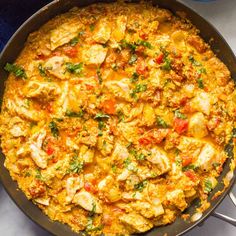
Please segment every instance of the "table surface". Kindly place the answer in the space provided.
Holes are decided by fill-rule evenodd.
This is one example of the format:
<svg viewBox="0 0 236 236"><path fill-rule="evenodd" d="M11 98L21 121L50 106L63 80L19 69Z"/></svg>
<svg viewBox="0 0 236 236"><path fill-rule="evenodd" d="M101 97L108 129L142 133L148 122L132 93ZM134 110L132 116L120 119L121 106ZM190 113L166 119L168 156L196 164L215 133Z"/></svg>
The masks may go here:
<svg viewBox="0 0 236 236"><path fill-rule="evenodd" d="M216 0L215 2L205 3L195 2L191 0L179 0L194 9L201 15L207 19L220 31L226 40L234 51L236 54L236 31L235 27L236 17L236 0ZM3 236L51 236L51 235L29 220L17 207L9 197L0 183L0 213L1 217L0 224L0 235ZM190 232L185 235L188 236L213 236L223 236L221 235L230 236L236 236L236 228L229 224L217 219L213 217L209 217L204 223L201 227L197 227ZM218 208L217 211L228 215L236 218L236 207L235 209L227 196L226 198ZM233 191L235 194L236 190L236 186Z"/></svg>

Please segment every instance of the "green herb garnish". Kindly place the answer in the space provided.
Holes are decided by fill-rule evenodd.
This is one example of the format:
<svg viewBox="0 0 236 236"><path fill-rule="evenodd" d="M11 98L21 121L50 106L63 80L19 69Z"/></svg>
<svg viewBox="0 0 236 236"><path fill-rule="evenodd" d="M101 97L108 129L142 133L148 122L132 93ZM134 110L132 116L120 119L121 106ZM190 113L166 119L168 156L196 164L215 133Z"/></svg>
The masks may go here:
<svg viewBox="0 0 236 236"><path fill-rule="evenodd" d="M142 40L139 39L136 43L138 45L140 45L146 47L150 49L154 48L153 47L149 42Z"/></svg>
<svg viewBox="0 0 236 236"><path fill-rule="evenodd" d="M159 116L157 118L157 126L164 128L168 128L168 126L166 122Z"/></svg>
<svg viewBox="0 0 236 236"><path fill-rule="evenodd" d="M52 120L49 124L49 128L51 129L51 132L54 137L58 137L59 135L59 130L56 123L53 121Z"/></svg>
<svg viewBox="0 0 236 236"><path fill-rule="evenodd" d="M7 71L14 74L15 76L20 78L27 79L27 76L24 69L22 69L24 68L16 64L13 64L7 63L4 68Z"/></svg>
<svg viewBox="0 0 236 236"><path fill-rule="evenodd" d="M208 192L207 193L211 192L213 188L212 183L209 179L206 179L204 182L204 192Z"/></svg>
<svg viewBox="0 0 236 236"><path fill-rule="evenodd" d="M99 67L97 70L98 71L96 71L99 83L100 84L102 84L103 81L101 71Z"/></svg>
<svg viewBox="0 0 236 236"><path fill-rule="evenodd" d="M94 118L95 119L101 119L105 118L106 119L110 118L110 116L106 114L101 113L97 113Z"/></svg>
<svg viewBox="0 0 236 236"><path fill-rule="evenodd" d="M198 169L198 166L194 165L195 164L191 164L182 168L182 172L183 170L184 172L188 170L194 170Z"/></svg>
<svg viewBox="0 0 236 236"><path fill-rule="evenodd" d="M198 87L202 89L204 88L203 80L204 79L200 78L196 81L198 82Z"/></svg>
<svg viewBox="0 0 236 236"><path fill-rule="evenodd" d="M69 44L72 46L74 46L78 44L79 40L79 38L78 37L74 37L70 42Z"/></svg>
<svg viewBox="0 0 236 236"><path fill-rule="evenodd" d="M131 83L134 83L138 81L139 75L138 73L134 72L132 75L131 80L130 78Z"/></svg>
<svg viewBox="0 0 236 236"><path fill-rule="evenodd" d="M66 116L71 117L81 117L79 118L83 117L84 113L83 110L78 111L80 112L76 112L68 110L67 110L65 114Z"/></svg>
<svg viewBox="0 0 236 236"><path fill-rule="evenodd" d="M140 192L144 191L143 190L147 185L147 180L145 180L139 183L134 185L134 189Z"/></svg>
<svg viewBox="0 0 236 236"><path fill-rule="evenodd" d="M130 97L136 98L136 94L142 92L146 91L147 89L147 85L145 84L136 84L134 89L133 90L130 95L132 96Z"/></svg>
<svg viewBox="0 0 236 236"><path fill-rule="evenodd" d="M90 26L89 27L91 32L93 32L95 28L95 25L94 24L90 24Z"/></svg>
<svg viewBox="0 0 236 236"><path fill-rule="evenodd" d="M74 64L70 62L68 62L67 61L66 66L67 71L73 74L75 74L80 75L83 69L83 63L80 63Z"/></svg>
<svg viewBox="0 0 236 236"><path fill-rule="evenodd" d="M77 159L79 158L76 156L74 156L70 163L69 171L67 172L72 173L79 173L83 170L84 164L84 162Z"/></svg>
<svg viewBox="0 0 236 236"><path fill-rule="evenodd" d="M163 62L164 60L164 62L161 67L161 69L168 71L172 70L171 69L171 61L168 57L164 57Z"/></svg>
<svg viewBox="0 0 236 236"><path fill-rule="evenodd" d="M175 117L182 119L187 119L186 115L185 115L178 110L175 110Z"/></svg>
<svg viewBox="0 0 236 236"><path fill-rule="evenodd" d="M131 65L132 65L137 61L138 57L136 54L132 54L130 58L128 63Z"/></svg>
<svg viewBox="0 0 236 236"><path fill-rule="evenodd" d="M41 76L44 77L46 77L47 76L45 68L43 68L42 64L39 64L38 68Z"/></svg>
<svg viewBox="0 0 236 236"><path fill-rule="evenodd" d="M196 61L194 57L191 55L189 57L189 61L195 66L202 66L202 64L200 62Z"/></svg>

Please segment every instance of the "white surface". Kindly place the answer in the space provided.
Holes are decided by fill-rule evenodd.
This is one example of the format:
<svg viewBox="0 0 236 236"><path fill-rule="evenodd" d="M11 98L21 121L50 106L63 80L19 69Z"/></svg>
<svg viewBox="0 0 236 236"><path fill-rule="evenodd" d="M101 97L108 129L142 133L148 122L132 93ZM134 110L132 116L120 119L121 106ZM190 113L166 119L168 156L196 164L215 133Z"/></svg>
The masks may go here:
<svg viewBox="0 0 236 236"><path fill-rule="evenodd" d="M236 0L216 0L216 2L208 3L204 3L194 2L191 0L180 0L185 3L197 11L201 15L210 21L222 34L230 45L236 54L236 30L235 26L236 18ZM19 210L8 196L5 191L0 184L0 236L51 236L51 235L32 222ZM210 217L201 227L197 227L187 234L185 235L188 236L235 236L236 234L236 228L220 220ZM236 217L236 209L227 197L223 202L218 209L219 212L225 213L233 217ZM236 188L234 188L234 192L236 192ZM173 235L167 235L170 236L175 236Z"/></svg>

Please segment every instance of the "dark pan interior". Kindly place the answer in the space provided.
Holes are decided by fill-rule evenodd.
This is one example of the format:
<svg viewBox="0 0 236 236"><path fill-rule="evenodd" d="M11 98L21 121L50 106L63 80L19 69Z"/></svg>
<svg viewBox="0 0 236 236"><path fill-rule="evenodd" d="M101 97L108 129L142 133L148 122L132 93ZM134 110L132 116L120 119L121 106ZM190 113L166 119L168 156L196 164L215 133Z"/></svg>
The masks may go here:
<svg viewBox="0 0 236 236"><path fill-rule="evenodd" d="M22 49L29 33L33 32L50 19L57 15L67 11L74 6L83 6L97 2L96 0L58 0L51 3L40 10L24 23L13 36L8 43L0 56L0 99L3 95L4 89L4 82L7 78L8 74L3 69L6 63L14 61ZM236 60L232 51L226 42L215 28L200 16L193 11L182 4L173 0L154 0L153 3L170 10L175 13L180 11L186 13L186 17L191 20L194 25L201 31L201 35L206 42L208 42L213 50L217 55L228 67L231 72L233 78L236 79ZM20 191L18 191L17 184L13 181L9 175L9 173L4 166L4 156L1 151L0 162L0 178L6 190L13 200L29 218L47 230L55 235L62 236L72 236L79 235L75 233L67 226L57 222L52 222L47 216L42 213L40 209L31 202L27 200L24 194ZM229 170L230 159L229 158L219 179L219 183L209 197L211 203L211 207L207 210L199 221L192 223L186 222L179 218L172 224L156 228L155 228L144 235L153 236L158 236L166 234L169 236L181 235L188 231L201 222L207 217L224 198L232 186L235 181L235 175L226 191L215 200L211 200L213 194L223 188L222 180ZM186 213L193 213L198 202L196 201L187 209ZM104 2L113 2L108 0L103 1Z"/></svg>

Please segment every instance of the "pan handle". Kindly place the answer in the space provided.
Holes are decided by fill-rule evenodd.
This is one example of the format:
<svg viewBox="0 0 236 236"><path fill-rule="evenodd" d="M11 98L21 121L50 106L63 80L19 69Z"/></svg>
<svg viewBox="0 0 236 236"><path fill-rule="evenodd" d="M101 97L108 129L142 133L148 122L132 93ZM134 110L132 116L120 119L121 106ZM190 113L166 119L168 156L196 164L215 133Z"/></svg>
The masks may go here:
<svg viewBox="0 0 236 236"><path fill-rule="evenodd" d="M212 216L213 216L222 220L233 225L234 226L236 226L236 219L233 218L225 215L221 213L215 212L213 212ZM236 198L232 192L230 192L229 195L230 198L235 207L236 207Z"/></svg>

